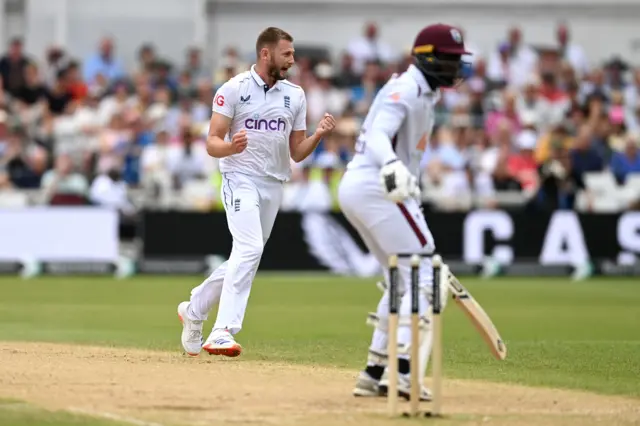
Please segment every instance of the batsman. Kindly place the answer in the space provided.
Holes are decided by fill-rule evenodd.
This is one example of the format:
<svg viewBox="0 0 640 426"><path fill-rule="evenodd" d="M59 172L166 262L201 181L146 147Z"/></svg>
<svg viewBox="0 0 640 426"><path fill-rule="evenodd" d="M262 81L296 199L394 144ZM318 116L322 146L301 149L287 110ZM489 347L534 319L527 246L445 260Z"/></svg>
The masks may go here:
<svg viewBox="0 0 640 426"><path fill-rule="evenodd" d="M420 162L433 128L435 117L434 106L438 99L440 88L455 87L462 79L463 66L462 55L468 55L460 30L450 25L436 24L425 27L415 38L412 53L415 62L403 73L390 79L377 94L365 120L356 144L354 157L348 165L339 187L339 202L343 213L381 264L385 266L390 255L397 253L417 253L432 254L435 249L435 242L422 212L419 186ZM353 393L357 396L385 396L388 383L386 371L387 359L387 324L389 296L386 290L377 307L377 321L369 351L366 368L359 374ZM420 266L420 315L428 321L432 280L431 261L427 257ZM403 259L399 265L401 299L399 313L402 319L410 316L410 267L408 259ZM410 363L408 351L400 351L398 363L398 393L406 398L410 393ZM423 327L420 342L420 377L424 378L431 349L432 336L428 327ZM409 347L411 340L411 331L408 323L401 321L398 331L399 346ZM430 391L422 385L419 399L429 401L431 397ZM446 301L447 288L444 284L441 293ZM385 272L386 283L390 279Z"/></svg>

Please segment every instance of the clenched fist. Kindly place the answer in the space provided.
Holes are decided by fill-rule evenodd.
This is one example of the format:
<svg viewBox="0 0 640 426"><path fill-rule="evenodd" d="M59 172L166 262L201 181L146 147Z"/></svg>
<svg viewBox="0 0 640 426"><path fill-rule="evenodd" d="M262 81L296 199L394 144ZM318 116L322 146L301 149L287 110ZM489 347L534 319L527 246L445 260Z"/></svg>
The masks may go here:
<svg viewBox="0 0 640 426"><path fill-rule="evenodd" d="M245 130L241 130L234 134L231 141L231 148L233 154L237 154L243 152L246 148L248 143L248 139Z"/></svg>
<svg viewBox="0 0 640 426"><path fill-rule="evenodd" d="M325 113L323 118L318 125L315 132L318 136L322 137L330 133L335 128L336 124L335 118L331 114Z"/></svg>

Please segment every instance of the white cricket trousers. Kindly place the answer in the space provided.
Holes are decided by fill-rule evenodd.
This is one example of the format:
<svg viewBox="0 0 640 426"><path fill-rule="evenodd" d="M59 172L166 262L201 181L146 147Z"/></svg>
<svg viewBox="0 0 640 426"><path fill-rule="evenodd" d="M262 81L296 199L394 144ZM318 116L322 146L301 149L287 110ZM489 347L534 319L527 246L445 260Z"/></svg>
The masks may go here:
<svg viewBox="0 0 640 426"><path fill-rule="evenodd" d="M346 171L339 186L338 196L341 209L348 220L357 231L370 251L382 265L385 272L385 279L388 284L388 260L390 255L400 253L419 253L432 254L435 249L434 239L427 225L419 201L412 199L396 204L386 198L380 183L379 172L376 168L359 168ZM399 308L399 315L409 318L411 305L410 278L410 259L399 259L399 281L398 290L402 298ZM428 310L428 295L432 289L432 271L430 259L423 259L420 270L420 312L421 316ZM386 354L388 337L386 332L376 328L373 334L370 350L377 353ZM379 318L388 318L389 298L387 290L379 301L377 312ZM398 342L402 345L409 345L411 338L410 326L400 326L398 332Z"/></svg>
<svg viewBox="0 0 640 426"><path fill-rule="evenodd" d="M271 233L283 197L283 183L273 178L252 176L236 172L224 173L221 191L229 229L233 239L232 250L228 260L217 268L202 284L192 290L190 303L189 316L195 320L206 320L213 306L219 302L219 307L214 329L228 329L233 335L241 331L252 284L260 262L264 247Z"/></svg>

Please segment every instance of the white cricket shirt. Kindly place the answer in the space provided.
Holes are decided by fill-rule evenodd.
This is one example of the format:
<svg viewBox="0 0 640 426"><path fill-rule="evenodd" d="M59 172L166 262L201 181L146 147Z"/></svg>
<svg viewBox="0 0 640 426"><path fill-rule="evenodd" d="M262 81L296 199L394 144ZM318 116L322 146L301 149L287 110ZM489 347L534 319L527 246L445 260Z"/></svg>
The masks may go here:
<svg viewBox="0 0 640 426"><path fill-rule="evenodd" d="M241 130L246 130L248 139L247 147L242 153L220 158L220 172L238 172L250 175L267 176L283 181L289 180L291 175L290 160L289 138L292 131L306 130L306 98L302 88L285 80L280 80L270 89L255 71L255 64L250 70L235 76L220 87L214 98L212 111L232 118L230 132L224 139L230 142L233 135Z"/></svg>
<svg viewBox="0 0 640 426"><path fill-rule="evenodd" d="M385 164L395 159L400 159L414 176L420 177L420 162L429 140L435 120L434 106L440 93L431 89L421 71L411 64L407 71L387 82L377 94L364 122L355 147L356 152L347 169L364 168L378 169Z"/></svg>

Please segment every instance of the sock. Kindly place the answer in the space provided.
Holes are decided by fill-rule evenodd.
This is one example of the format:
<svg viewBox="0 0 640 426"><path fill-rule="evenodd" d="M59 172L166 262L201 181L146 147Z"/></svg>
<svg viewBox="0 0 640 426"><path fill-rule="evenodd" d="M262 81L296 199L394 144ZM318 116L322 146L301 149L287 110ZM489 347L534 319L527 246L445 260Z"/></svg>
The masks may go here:
<svg viewBox="0 0 640 426"><path fill-rule="evenodd" d="M380 380L383 374L385 367L380 365L368 365L365 370L367 374L376 380Z"/></svg>

